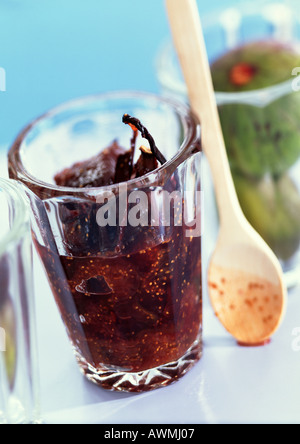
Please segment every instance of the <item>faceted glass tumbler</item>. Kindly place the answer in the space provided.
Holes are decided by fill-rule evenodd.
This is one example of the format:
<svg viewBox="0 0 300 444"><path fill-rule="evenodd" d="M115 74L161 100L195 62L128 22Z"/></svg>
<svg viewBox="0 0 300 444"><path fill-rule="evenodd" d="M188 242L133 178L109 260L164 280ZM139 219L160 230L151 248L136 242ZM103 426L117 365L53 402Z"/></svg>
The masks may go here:
<svg viewBox="0 0 300 444"><path fill-rule="evenodd" d="M188 107L150 94L135 92L115 92L74 101L61 106L31 124L19 137L9 153L9 174L26 185L32 206L34 241L48 276L51 287L65 325L80 368L87 378L106 389L128 391L146 391L170 384L186 373L199 359L202 353L201 224L201 161L200 126ZM139 178L118 184L96 188L64 188L55 184L54 176L65 168L89 158L104 150L117 139L121 146L130 148L131 129L122 123L123 113L129 113L142 121L153 135L157 145L168 161L157 169Z"/></svg>
<svg viewBox="0 0 300 444"><path fill-rule="evenodd" d="M35 323L35 316L32 279L32 257L29 204L20 185L12 181L0 179L0 206L1 210L0 227L0 424L31 424L39 422L38 383L37 357Z"/></svg>

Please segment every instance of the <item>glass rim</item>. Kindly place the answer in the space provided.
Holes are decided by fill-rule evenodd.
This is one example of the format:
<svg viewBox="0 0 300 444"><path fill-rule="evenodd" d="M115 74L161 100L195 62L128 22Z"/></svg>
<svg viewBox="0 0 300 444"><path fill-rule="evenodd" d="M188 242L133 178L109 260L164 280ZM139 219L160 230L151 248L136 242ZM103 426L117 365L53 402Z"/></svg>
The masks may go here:
<svg viewBox="0 0 300 444"><path fill-rule="evenodd" d="M101 191L110 191L119 187L122 183L126 183L129 189L135 185L142 182L146 183L151 182L150 178L162 173L176 165L180 165L184 160L188 148L196 144L200 139L201 127L198 119L187 104L172 98L167 98L155 93L132 90L120 90L84 96L67 101L53 108L34 120L21 131L12 145L8 154L9 160L17 170L18 177L37 187L62 194L81 194L92 195ZM78 106L98 101L118 98L125 99L148 99L152 101L169 106L179 116L184 127L185 135L184 139L177 153L169 160L165 164L161 165L155 170L150 172L143 176L126 182L98 187L77 188L60 186L43 181L29 173L24 166L21 157L21 151L24 140L39 123L75 106Z"/></svg>
<svg viewBox="0 0 300 444"><path fill-rule="evenodd" d="M276 100L289 93L294 93L293 84L295 78L286 80L282 82L263 88L248 91L240 92L227 92L217 91L215 93L218 104L223 104L236 102L237 103L242 102L244 105L245 103L257 105L257 101L261 101L263 105L268 105L267 104Z"/></svg>
<svg viewBox="0 0 300 444"><path fill-rule="evenodd" d="M228 92L222 91L215 91L215 96L218 104L243 103L253 104L257 105L258 100L265 102L264 105L281 97L289 92L291 93L295 92L293 88L293 83L297 76L282 82L262 88L245 91ZM170 56L173 48L172 41L168 38L161 46L156 59L157 75L160 82L167 90L178 93L187 97L188 97L187 87L186 87L185 82L173 77L169 70L164 68L170 64L170 58L166 63L166 55Z"/></svg>
<svg viewBox="0 0 300 444"><path fill-rule="evenodd" d="M29 215L28 203L25 196L25 193L22 189L20 184L14 180L8 179L0 178L0 193L3 193L5 195L9 209L14 209L10 212L14 215L13 216L10 229L0 234L0 258L4 254L11 244L18 242L24 235L28 229Z"/></svg>
<svg viewBox="0 0 300 444"><path fill-rule="evenodd" d="M268 7L269 6L274 7L278 7L287 9L292 10L294 7L299 6L298 0L289 0L284 2L281 0L247 0L240 3L233 5L225 7L219 7L215 8L208 12L203 14L202 21L204 27L208 27L213 25L216 21L216 14L220 14L224 13L228 11L237 10L244 16L251 15L259 12L260 13L262 12L264 7ZM294 15L292 19L300 23L300 16Z"/></svg>

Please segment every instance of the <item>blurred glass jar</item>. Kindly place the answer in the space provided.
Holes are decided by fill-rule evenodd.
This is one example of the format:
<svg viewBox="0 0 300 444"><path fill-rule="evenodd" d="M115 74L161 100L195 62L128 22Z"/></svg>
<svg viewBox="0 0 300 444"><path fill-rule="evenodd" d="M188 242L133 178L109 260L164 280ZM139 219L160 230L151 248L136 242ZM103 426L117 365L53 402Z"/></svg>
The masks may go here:
<svg viewBox="0 0 300 444"><path fill-rule="evenodd" d="M300 117L300 83L296 77L300 71L300 20L296 16L296 2L278 3L267 1L254 1L238 7L213 12L209 15L203 17L204 34L215 85L223 84L219 77L222 69L228 69L225 63L218 63L237 48L241 49L253 42L274 41L293 49L295 57L299 52L298 63L291 67L284 62L273 71L278 80L270 81L269 87L258 87L240 92L238 88L216 88L216 96L223 132L236 189L243 211L250 222L276 253L284 269L287 286L293 286L299 281L300 261ZM187 101L187 92L172 42L166 41L160 49L157 59L157 75L164 94ZM244 65L241 63L242 72L237 73L243 75ZM284 77L281 82L278 69ZM228 73L223 71L223 80ZM268 63L266 58L264 67Z"/></svg>
<svg viewBox="0 0 300 444"><path fill-rule="evenodd" d="M38 423L39 419L38 388L38 378L34 308L32 274L32 254L29 206L22 189L16 182L0 179L0 206L1 210L0 227L0 424L29 424Z"/></svg>

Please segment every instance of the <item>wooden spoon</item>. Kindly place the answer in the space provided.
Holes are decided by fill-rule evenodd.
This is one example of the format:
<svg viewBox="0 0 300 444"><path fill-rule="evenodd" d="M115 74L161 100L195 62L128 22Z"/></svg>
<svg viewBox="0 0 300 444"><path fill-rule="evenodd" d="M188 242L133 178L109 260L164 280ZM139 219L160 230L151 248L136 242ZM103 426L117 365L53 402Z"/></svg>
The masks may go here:
<svg viewBox="0 0 300 444"><path fill-rule="evenodd" d="M203 148L210 165L214 183L220 219L220 229L218 241L209 266L208 279L210 300L217 316L226 329L243 345L259 345L267 342L279 326L285 312L286 300L286 290L283 283L283 273L276 256L248 222L242 212L233 183L220 123L200 19L196 0L166 0L167 8L174 41L188 89L191 107L201 121Z"/></svg>

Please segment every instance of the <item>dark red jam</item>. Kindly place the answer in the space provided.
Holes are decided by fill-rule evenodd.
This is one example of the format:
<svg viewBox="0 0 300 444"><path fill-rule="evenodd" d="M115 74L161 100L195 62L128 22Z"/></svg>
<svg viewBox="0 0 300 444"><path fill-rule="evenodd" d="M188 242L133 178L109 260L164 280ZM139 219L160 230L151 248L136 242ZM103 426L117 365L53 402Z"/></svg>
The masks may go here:
<svg viewBox="0 0 300 444"><path fill-rule="evenodd" d="M60 186L82 188L82 192L67 193L45 197L43 191L32 189L43 201L44 222L40 221L43 243L36 237L35 242L48 275L50 284L80 365L93 381L98 383L97 375L118 372L141 372L151 369L164 368L161 372L154 370L151 383L140 376L139 383L127 387L125 381L122 386L132 391L154 387L162 382L168 384L185 373L201 355L202 302L201 281L201 243L199 237L190 237L184 223L179 226L174 222L177 209L173 208L170 214L170 225L151 224L151 214L146 225L123 225L123 215L118 214L118 223L114 226L99 226L97 214L102 205L93 193L85 193L85 188L116 184L140 177L154 170L166 160L156 146L152 137L137 119L126 115L122 118L134 131L129 152L125 150L115 141L97 156L67 168L55 176L56 183ZM171 192L183 189L177 170L168 177L163 175L161 183L138 190L144 191L149 205L160 206L161 202L157 196L152 200L152 188ZM148 142L151 148L141 147L138 160L134 165L133 159L138 130ZM106 388L117 386L110 381L106 383L99 383ZM179 207L184 211L185 201L181 200ZM116 192L117 202L123 194ZM127 195L126 205L131 208Z"/></svg>
<svg viewBox="0 0 300 444"><path fill-rule="evenodd" d="M201 302L200 239L183 237L181 226L174 230L170 239L150 249L143 249L143 244L136 253L110 258L105 258L94 255L59 256L38 245L39 252L46 267L53 292L75 349L90 365L96 368L100 365L115 366L129 371L136 372L156 367L176 360L183 356L198 338L201 321Z"/></svg>

